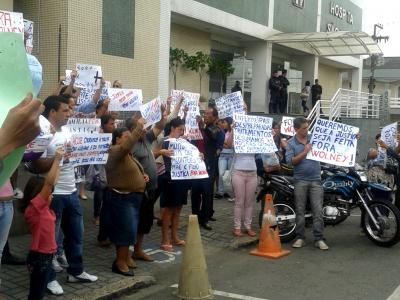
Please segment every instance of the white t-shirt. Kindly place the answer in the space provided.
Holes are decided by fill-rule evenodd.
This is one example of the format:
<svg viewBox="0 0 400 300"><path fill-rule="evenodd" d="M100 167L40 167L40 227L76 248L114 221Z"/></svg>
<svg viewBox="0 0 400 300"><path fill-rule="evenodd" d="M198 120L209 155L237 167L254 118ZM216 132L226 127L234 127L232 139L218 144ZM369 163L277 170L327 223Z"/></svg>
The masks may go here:
<svg viewBox="0 0 400 300"><path fill-rule="evenodd" d="M55 186L53 194L58 195L69 195L76 191L75 178L74 167L68 162L64 161L62 166L60 167L60 171L57 183ZM46 151L42 157L51 157L55 155L56 149L65 145L68 140L68 134L61 132L57 132L54 136Z"/></svg>

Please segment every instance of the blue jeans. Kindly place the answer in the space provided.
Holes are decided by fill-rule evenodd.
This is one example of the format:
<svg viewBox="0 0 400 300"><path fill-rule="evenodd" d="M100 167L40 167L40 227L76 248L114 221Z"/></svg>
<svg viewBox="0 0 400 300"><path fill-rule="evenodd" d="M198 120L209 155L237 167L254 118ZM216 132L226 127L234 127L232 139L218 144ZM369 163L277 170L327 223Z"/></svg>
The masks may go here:
<svg viewBox="0 0 400 300"><path fill-rule="evenodd" d="M233 156L233 154L229 153L221 153L219 157L218 164L219 175L218 186L217 194L223 195L224 193L224 187L223 180L222 178L225 172L225 171L230 170L232 162Z"/></svg>
<svg viewBox="0 0 400 300"><path fill-rule="evenodd" d="M314 181L296 180L294 184L294 193L296 209L296 233L297 239L305 239L305 212L307 200L309 197L310 201L313 219L313 228L314 240L318 241L323 239L323 232L324 226L322 210L323 202L323 189L320 181Z"/></svg>
<svg viewBox="0 0 400 300"><path fill-rule="evenodd" d="M2 252L3 254L3 249L7 241L9 232L11 225L13 217L13 202L14 201L11 200L7 201L0 201L0 260L1 262ZM0 282L1 284L1 279Z"/></svg>
<svg viewBox="0 0 400 300"><path fill-rule="evenodd" d="M67 270L68 274L75 276L81 274L83 271L82 248L83 242L83 228L84 230L83 222L82 209L76 191L68 195L53 195L51 206L56 215L55 239L59 242L61 229L64 234L64 247L65 253L69 266Z"/></svg>

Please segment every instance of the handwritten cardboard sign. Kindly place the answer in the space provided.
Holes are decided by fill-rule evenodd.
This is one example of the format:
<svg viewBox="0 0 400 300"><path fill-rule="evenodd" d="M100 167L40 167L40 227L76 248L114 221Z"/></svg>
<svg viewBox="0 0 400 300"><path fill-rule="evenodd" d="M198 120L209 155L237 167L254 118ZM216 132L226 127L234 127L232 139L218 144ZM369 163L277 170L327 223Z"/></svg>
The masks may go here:
<svg viewBox="0 0 400 300"><path fill-rule="evenodd" d="M31 54L33 47L33 28L34 22L25 19L23 20L24 24L25 43L25 45L26 49L29 54Z"/></svg>
<svg viewBox="0 0 400 300"><path fill-rule="evenodd" d="M357 135L359 131L359 128L352 126L328 120L321 119L317 119L313 130L310 142L313 148L307 153L307 159L309 159L340 166L350 167L355 165L356 152L357 148Z"/></svg>
<svg viewBox="0 0 400 300"><path fill-rule="evenodd" d="M21 34L23 38L24 30L24 22L23 15L22 13L12 12L0 10L0 32L12 32L21 33Z"/></svg>
<svg viewBox="0 0 400 300"><path fill-rule="evenodd" d="M80 105L88 102L93 101L93 97L97 90L98 89L89 88L85 88L80 90L79 95L77 101L77 105ZM105 100L108 96L108 90L111 86L111 83L108 81L106 81L105 86L102 88L100 96L99 101L101 101Z"/></svg>
<svg viewBox="0 0 400 300"><path fill-rule="evenodd" d="M72 152L69 160L71 164L75 166L93 164L106 164L108 157L108 152L109 148L112 138L112 134L106 133L100 133L98 134L73 134L71 137Z"/></svg>
<svg viewBox="0 0 400 300"><path fill-rule="evenodd" d="M162 116L161 111L161 99L162 98L158 97L157 98L142 105L140 109L142 117L146 120L146 122L145 126L148 127L160 121Z"/></svg>
<svg viewBox="0 0 400 300"><path fill-rule="evenodd" d="M109 111L139 111L143 101L142 90L138 89L126 89L108 88L108 94L110 101L108 108Z"/></svg>
<svg viewBox="0 0 400 300"><path fill-rule="evenodd" d="M282 134L290 136L294 136L295 135L295 131L293 126L293 122L294 118L292 117L283 116L282 119L280 131L281 133Z"/></svg>
<svg viewBox="0 0 400 300"><path fill-rule="evenodd" d="M49 145L54 135L51 132L51 125L49 121L41 115L39 117L39 122L41 130L39 135L31 142L27 145L23 157L23 161L32 161L39 158Z"/></svg>
<svg viewBox="0 0 400 300"><path fill-rule="evenodd" d="M81 133L89 134L98 133L100 132L101 120L97 118L70 118L69 117L68 122L66 125L62 127L62 130L67 130L71 133L73 134L78 133L83 134Z"/></svg>
<svg viewBox="0 0 400 300"><path fill-rule="evenodd" d="M235 113L234 116L234 120L235 124L234 129L234 148L236 153L270 153L278 151L273 139L272 132L272 125L273 119L268 117L243 115Z"/></svg>
<svg viewBox="0 0 400 300"><path fill-rule="evenodd" d="M77 75L74 85L75 86L79 88L96 89L100 88L101 79L102 75L102 71L101 66L77 63L76 65Z"/></svg>
<svg viewBox="0 0 400 300"><path fill-rule="evenodd" d="M196 146L190 144L187 140L179 138L181 139L169 139L169 149L172 149L174 152L171 162L171 180L193 179L208 178L208 175L205 164L200 155L199 151Z"/></svg>
<svg viewBox="0 0 400 300"><path fill-rule="evenodd" d="M382 128L381 133L381 140L387 145L391 148L393 148L397 146L397 122L390 124Z"/></svg>
<svg viewBox="0 0 400 300"><path fill-rule="evenodd" d="M239 91L229 94L228 94L219 98L215 101L218 112L218 116L220 119L229 117L233 117L234 113L243 114L245 113L244 100L243 102L242 93Z"/></svg>

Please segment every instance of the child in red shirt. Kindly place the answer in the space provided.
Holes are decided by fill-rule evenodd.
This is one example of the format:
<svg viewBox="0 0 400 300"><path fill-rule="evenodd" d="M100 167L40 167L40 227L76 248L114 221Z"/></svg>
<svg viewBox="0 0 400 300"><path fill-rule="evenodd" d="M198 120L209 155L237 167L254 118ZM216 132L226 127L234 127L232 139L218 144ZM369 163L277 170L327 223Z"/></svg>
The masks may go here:
<svg viewBox="0 0 400 300"><path fill-rule="evenodd" d="M24 191L24 197L21 203L21 209L24 214L25 219L28 224L32 237L27 263L30 276L30 289L28 299L42 299L49 280L56 280L51 274L52 259L57 247L55 239L55 222L56 218L54 212L49 208L52 198L52 192L58 176L60 162L63 155L63 150L57 150L55 156L52 166L46 177L44 178L33 176L28 182Z"/></svg>

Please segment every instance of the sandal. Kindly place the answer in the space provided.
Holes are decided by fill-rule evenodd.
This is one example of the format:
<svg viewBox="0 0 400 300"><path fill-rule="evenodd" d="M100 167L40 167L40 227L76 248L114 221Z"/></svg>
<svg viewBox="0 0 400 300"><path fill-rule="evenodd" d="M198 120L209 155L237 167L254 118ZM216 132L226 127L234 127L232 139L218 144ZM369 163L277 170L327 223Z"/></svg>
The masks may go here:
<svg viewBox="0 0 400 300"><path fill-rule="evenodd" d="M234 229L232 233L233 233L234 236L239 237L243 236L243 234L240 229Z"/></svg>
<svg viewBox="0 0 400 300"><path fill-rule="evenodd" d="M173 250L173 248L171 244L161 244L160 247L163 251L170 252L174 251Z"/></svg>
<svg viewBox="0 0 400 300"><path fill-rule="evenodd" d="M257 235L257 233L251 229L247 229L246 231L247 232L245 233L251 237L253 237Z"/></svg>
<svg viewBox="0 0 400 300"><path fill-rule="evenodd" d="M184 240L176 240L178 241L174 241L173 244L173 245L180 246L185 246L185 244L186 244Z"/></svg>

